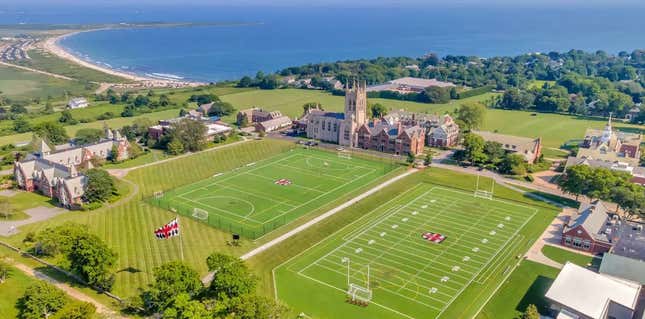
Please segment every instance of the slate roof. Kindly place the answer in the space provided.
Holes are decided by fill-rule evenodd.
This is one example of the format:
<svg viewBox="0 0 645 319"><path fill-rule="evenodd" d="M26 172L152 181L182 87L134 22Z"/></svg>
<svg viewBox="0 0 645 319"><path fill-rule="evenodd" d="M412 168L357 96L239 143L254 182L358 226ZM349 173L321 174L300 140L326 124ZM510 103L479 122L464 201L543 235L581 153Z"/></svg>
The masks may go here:
<svg viewBox="0 0 645 319"><path fill-rule="evenodd" d="M611 229L607 224L610 220L610 211L603 202L599 200L595 200L593 203L582 203L577 213L577 214L572 217L567 226L569 228L573 228L581 226L596 240L607 242L611 242L612 231L607 229Z"/></svg>

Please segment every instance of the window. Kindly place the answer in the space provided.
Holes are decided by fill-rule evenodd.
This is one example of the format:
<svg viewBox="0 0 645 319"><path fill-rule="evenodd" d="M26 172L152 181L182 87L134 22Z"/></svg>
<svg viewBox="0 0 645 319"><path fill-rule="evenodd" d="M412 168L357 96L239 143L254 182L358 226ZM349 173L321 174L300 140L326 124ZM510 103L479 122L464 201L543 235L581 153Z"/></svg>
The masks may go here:
<svg viewBox="0 0 645 319"><path fill-rule="evenodd" d="M582 239L576 237L576 238L573 239L573 244L571 245L578 248L582 248Z"/></svg>
<svg viewBox="0 0 645 319"><path fill-rule="evenodd" d="M585 240L583 243L582 248L586 250L590 250L591 248L591 242L589 240Z"/></svg>
<svg viewBox="0 0 645 319"><path fill-rule="evenodd" d="M565 239L565 245L571 245L572 241L572 238L570 236L566 236Z"/></svg>

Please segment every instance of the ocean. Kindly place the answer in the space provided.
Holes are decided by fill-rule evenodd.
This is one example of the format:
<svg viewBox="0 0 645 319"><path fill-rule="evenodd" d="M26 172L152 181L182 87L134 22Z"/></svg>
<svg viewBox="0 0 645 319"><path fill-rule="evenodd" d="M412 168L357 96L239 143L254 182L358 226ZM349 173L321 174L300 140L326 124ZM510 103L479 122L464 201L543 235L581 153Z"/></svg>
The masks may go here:
<svg viewBox="0 0 645 319"><path fill-rule="evenodd" d="M202 81L220 81L255 75L257 71L272 72L285 67L312 63L384 56L420 56L431 51L443 55L469 55L485 57L533 52L566 51L571 49L602 50L613 53L645 47L645 34L642 30L642 11L631 8L586 7L582 8L560 7L537 8L469 5L465 6L441 6L429 4L425 6L395 8L377 7L362 8L338 7L226 7L208 6L192 7L160 6L152 9L109 7L98 10L92 7L9 10L0 11L0 20L10 23L99 23L164 21L169 22L215 22L229 25L136 29L120 29L81 33L61 40L62 46L86 59L115 68L142 74Z"/></svg>

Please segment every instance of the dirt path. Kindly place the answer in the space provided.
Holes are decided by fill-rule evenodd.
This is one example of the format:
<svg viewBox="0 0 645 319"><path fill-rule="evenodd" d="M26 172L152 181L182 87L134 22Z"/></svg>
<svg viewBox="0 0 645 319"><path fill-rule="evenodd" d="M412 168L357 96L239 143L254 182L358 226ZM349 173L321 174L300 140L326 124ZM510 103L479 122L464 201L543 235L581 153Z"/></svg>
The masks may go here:
<svg viewBox="0 0 645 319"><path fill-rule="evenodd" d="M58 74L48 72L28 67L18 65L4 62L0 62L0 65L21 69L27 71L43 74L49 76L56 78L73 81L77 80L66 76L65 76Z"/></svg>
<svg viewBox="0 0 645 319"><path fill-rule="evenodd" d="M116 312L82 292L66 284L33 269L32 268L20 263L13 263L12 265L26 274L32 277L49 282L66 293L71 297L75 299L93 304L96 308L97 313L101 314L106 318L128 318L123 316L122 316Z"/></svg>

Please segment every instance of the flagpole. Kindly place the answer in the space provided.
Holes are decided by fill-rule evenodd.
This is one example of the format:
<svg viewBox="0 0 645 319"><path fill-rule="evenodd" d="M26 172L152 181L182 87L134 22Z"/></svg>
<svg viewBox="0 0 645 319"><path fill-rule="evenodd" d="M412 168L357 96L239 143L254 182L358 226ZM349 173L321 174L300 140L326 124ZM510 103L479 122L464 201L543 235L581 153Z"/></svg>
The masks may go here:
<svg viewBox="0 0 645 319"><path fill-rule="evenodd" d="M179 234L180 246L180 250L181 260L184 261L183 243L183 229L180 229ZM177 214L176 220L177 218L177 222L179 225L179 218Z"/></svg>

